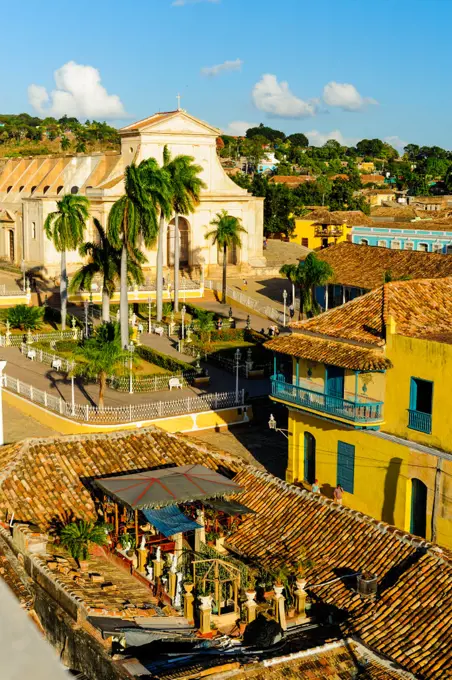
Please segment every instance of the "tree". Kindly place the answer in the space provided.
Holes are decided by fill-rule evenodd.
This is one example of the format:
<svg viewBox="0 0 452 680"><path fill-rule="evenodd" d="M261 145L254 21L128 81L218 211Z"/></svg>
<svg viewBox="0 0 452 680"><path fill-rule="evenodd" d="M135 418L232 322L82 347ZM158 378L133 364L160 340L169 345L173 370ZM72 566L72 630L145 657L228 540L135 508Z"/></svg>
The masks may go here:
<svg viewBox="0 0 452 680"><path fill-rule="evenodd" d="M68 524L63 527L60 533L60 537L61 545L66 548L72 557L78 561L87 559L89 554L89 544L91 543L102 546L107 543L107 536L104 525L100 524L96 524L83 520L76 521Z"/></svg>
<svg viewBox="0 0 452 680"><path fill-rule="evenodd" d="M76 348L74 355L78 360L75 365L74 373L99 382L99 395L98 404L99 408L103 408L105 391L108 377L123 370L126 362L130 357L129 353L122 348L120 334L117 324L109 322L101 325L93 338L86 339L83 344Z"/></svg>
<svg viewBox="0 0 452 680"><path fill-rule="evenodd" d="M242 152L246 157L248 162L246 166L248 171L251 164L253 171L257 173L259 165L266 155L265 147L267 140L260 136L256 136L252 138L244 140L242 147Z"/></svg>
<svg viewBox="0 0 452 680"><path fill-rule="evenodd" d="M329 198L328 197L331 192L332 188L332 182L324 175L322 175L317 178L316 183L318 188L322 195L322 200L321 205L324 206L325 204L325 197Z"/></svg>
<svg viewBox="0 0 452 680"><path fill-rule="evenodd" d="M404 152L408 159L414 161L412 160L416 160L417 157L420 149L419 145L413 144L406 144L408 145L404 147Z"/></svg>
<svg viewBox="0 0 452 680"><path fill-rule="evenodd" d="M206 188L206 184L199 176L202 171L202 167L194 163L194 158L190 156L180 155L172 159L168 150L166 150L166 156L164 159L164 169L170 175L171 189L171 202L174 215L175 252L174 253L174 311L178 313L179 307L179 270L180 256L179 219L179 215L187 215L194 212L196 207L199 203L201 190Z"/></svg>
<svg viewBox="0 0 452 680"><path fill-rule="evenodd" d="M69 138L65 135L64 134L61 138L60 143L61 149L62 151L66 151L70 148L71 144Z"/></svg>
<svg viewBox="0 0 452 680"><path fill-rule="evenodd" d="M375 139L364 139L356 144L356 150L360 156L382 157L384 149L384 143L379 139L373 138Z"/></svg>
<svg viewBox="0 0 452 680"><path fill-rule="evenodd" d="M42 326L43 320L44 309L37 307L29 307L24 304L20 304L8 309L6 317L12 328L17 328L21 330L34 330L38 329Z"/></svg>
<svg viewBox="0 0 452 680"><path fill-rule="evenodd" d="M128 273L128 259L135 260L136 264L142 264L145 260L144 256L138 249L139 241L142 237L145 247L150 248L155 241L158 231L158 223L156 206L151 201L146 191L146 184L139 168L133 163L125 168L125 195L114 203L109 214L108 225L108 235L114 247L121 250L120 285L120 308L121 342L122 348L127 347L129 340L128 311L128 293L127 289ZM140 257L138 262L137 253Z"/></svg>
<svg viewBox="0 0 452 680"><path fill-rule="evenodd" d="M326 285L333 275L333 269L329 263L319 258L314 253L310 253L303 262L303 283L306 293L306 311L312 315L316 314L321 310L315 297L315 291L316 287Z"/></svg>
<svg viewBox="0 0 452 680"><path fill-rule="evenodd" d="M223 250L223 271L222 294L222 304L226 304L227 259L227 248L242 246L240 233L247 233L243 227L240 219L228 214L226 210L222 210L217 215L209 224L216 227L205 235L205 239L212 239L212 243Z"/></svg>
<svg viewBox="0 0 452 680"><path fill-rule="evenodd" d="M66 194L57 204L57 210L49 214L45 220L44 227L47 238L51 239L57 251L61 253L60 292L62 330L66 329L67 291L67 285L66 250L76 250L83 240L84 232L89 215L89 200L83 196L71 194Z"/></svg>
<svg viewBox="0 0 452 680"><path fill-rule="evenodd" d="M262 123L257 127L249 128L246 132L246 138L251 139L257 136L262 137L271 142L275 142L277 140L284 140L286 137L284 132L263 125Z"/></svg>
<svg viewBox="0 0 452 680"><path fill-rule="evenodd" d="M72 277L69 288L72 293L81 290L90 290L94 278L100 276L102 283L102 320L107 323L110 319L110 299L115 291L116 283L119 279L121 262L121 250L114 247L97 218L92 219L98 236L96 241L83 243L79 249L80 256L89 258L88 262L79 269ZM139 254L128 260L128 283L135 283L140 284L145 282L139 262Z"/></svg>
<svg viewBox="0 0 452 680"><path fill-rule="evenodd" d="M285 264L279 269L279 274L286 277L290 282L292 286L292 296L291 300L292 304L295 304L295 285L297 281L297 265L293 264Z"/></svg>
<svg viewBox="0 0 452 680"><path fill-rule="evenodd" d="M171 177L165 166L170 161L170 156L166 145L163 152L163 167L160 167L154 157L140 163L140 171L144 181L145 186L145 190L150 200L159 214L156 277L156 315L157 321L162 321L163 297L163 255L165 235L165 221L170 218L172 207L172 199L173 189Z"/></svg>
<svg viewBox="0 0 452 680"><path fill-rule="evenodd" d="M309 146L309 141L305 134L301 133L295 133L290 135L286 139L286 141L291 143L292 147L300 147L304 148Z"/></svg>
<svg viewBox="0 0 452 680"><path fill-rule="evenodd" d="M214 313L200 308L195 310L196 320L196 327L199 332L201 340L203 341L207 338L208 342L210 342L211 336L211 332L215 329L214 318Z"/></svg>

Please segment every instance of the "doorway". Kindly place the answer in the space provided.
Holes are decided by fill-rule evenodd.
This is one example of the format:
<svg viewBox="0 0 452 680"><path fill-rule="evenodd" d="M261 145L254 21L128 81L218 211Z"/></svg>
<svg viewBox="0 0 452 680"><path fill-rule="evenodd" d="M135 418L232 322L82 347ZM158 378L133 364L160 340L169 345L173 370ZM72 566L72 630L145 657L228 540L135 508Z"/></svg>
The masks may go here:
<svg viewBox="0 0 452 680"><path fill-rule="evenodd" d="M331 365L326 365L326 393L327 395L343 399L344 395L344 373L345 373L343 368Z"/></svg>
<svg viewBox="0 0 452 680"><path fill-rule="evenodd" d="M179 250L180 254L179 263L179 268L183 268L189 266L189 233L190 227L188 221L180 215L178 219L179 243ZM167 262L168 266L174 266L175 244L175 221L174 217L168 225L167 236Z"/></svg>
<svg viewBox="0 0 452 680"><path fill-rule="evenodd" d="M308 432L304 432L304 480L310 484L314 483L316 476L316 441L314 436Z"/></svg>
<svg viewBox="0 0 452 680"><path fill-rule="evenodd" d="M9 230L9 254L10 260L11 262L15 262L15 245L14 230Z"/></svg>
<svg viewBox="0 0 452 680"><path fill-rule="evenodd" d="M411 481L411 505L410 528L410 533L425 538L426 536L426 523L427 501L427 486L420 480L414 477Z"/></svg>

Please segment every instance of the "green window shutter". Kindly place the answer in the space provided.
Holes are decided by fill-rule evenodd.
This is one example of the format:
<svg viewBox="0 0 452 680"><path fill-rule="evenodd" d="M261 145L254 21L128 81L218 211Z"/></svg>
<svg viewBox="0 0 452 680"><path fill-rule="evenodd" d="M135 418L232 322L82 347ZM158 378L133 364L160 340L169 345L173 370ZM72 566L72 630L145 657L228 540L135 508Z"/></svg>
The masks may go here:
<svg viewBox="0 0 452 680"><path fill-rule="evenodd" d="M346 492L353 493L354 491L354 477L355 455L355 448L354 446L344 442L338 441L337 456L337 483L341 485Z"/></svg>

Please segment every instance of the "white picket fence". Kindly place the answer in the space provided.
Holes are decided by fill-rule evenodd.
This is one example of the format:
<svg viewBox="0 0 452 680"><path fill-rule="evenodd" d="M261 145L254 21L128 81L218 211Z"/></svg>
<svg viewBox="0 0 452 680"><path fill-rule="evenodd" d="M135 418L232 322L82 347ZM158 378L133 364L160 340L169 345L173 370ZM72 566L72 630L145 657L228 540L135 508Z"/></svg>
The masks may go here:
<svg viewBox="0 0 452 680"><path fill-rule="evenodd" d="M61 357L54 353L49 353L41 349L37 349L23 342L20 346L20 350L22 354L27 355L31 351L35 352L34 360L47 365L52 366L59 361L60 363L58 370L67 373L71 371L73 367L73 362Z"/></svg>
<svg viewBox="0 0 452 680"><path fill-rule="evenodd" d="M11 346L21 346L24 342L24 340L30 340L32 343L42 341L46 342L62 340L71 340L75 337L73 331L68 330L66 331L58 331L50 333L33 333L30 335L25 330L23 333L17 334L10 333L9 338L9 343L7 343L7 335L0 334L0 347ZM79 331L79 338L80 336L80 329Z"/></svg>
<svg viewBox="0 0 452 680"><path fill-rule="evenodd" d="M270 305L264 305L259 301L252 298L241 291L227 285L226 290L226 296L238 302L252 311L256 311L263 314L282 326L284 322L284 314ZM222 286L221 282L210 280L205 280L205 287L220 292L222 291Z"/></svg>
<svg viewBox="0 0 452 680"><path fill-rule="evenodd" d="M92 423L117 424L146 421L176 415L180 415L232 407L240 407L244 405L244 390L240 390L237 400L235 392L227 392L185 397L177 400L163 401L141 404L134 404L118 407L108 407L100 408L90 405L72 404L59 397L49 394L13 377L4 374L3 379L4 388L65 417Z"/></svg>
<svg viewBox="0 0 452 680"><path fill-rule="evenodd" d="M194 371L183 374L168 374L144 376L133 376L132 381L132 388L134 393L143 392L151 392L165 390L169 389L169 380L173 378L177 378L183 387L188 386L193 383L194 378L199 374ZM120 391L129 391L130 387L130 376L110 376L109 381L110 388Z"/></svg>

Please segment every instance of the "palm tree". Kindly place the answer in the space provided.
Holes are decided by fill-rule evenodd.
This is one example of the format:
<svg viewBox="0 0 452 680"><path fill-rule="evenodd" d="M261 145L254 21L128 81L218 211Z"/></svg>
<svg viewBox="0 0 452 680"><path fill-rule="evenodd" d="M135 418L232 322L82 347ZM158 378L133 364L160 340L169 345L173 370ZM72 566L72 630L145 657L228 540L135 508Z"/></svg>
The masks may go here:
<svg viewBox="0 0 452 680"><path fill-rule="evenodd" d="M142 237L145 247L150 248L155 240L158 230L157 210L146 192L146 182L140 169L133 163L125 169L125 195L113 204L108 218L108 235L114 247L121 250L120 281L120 308L121 342L122 348L127 347L129 340L128 313L128 293L127 289L128 273L128 261L132 260L137 264L141 264L146 261L144 256L138 249L139 241Z"/></svg>
<svg viewBox="0 0 452 680"><path fill-rule="evenodd" d="M80 360L75 362L74 374L99 381L99 397L98 404L99 408L104 408L104 399L108 376L123 371L126 360L130 359L129 353L122 349L120 335L117 324L109 322L99 326L94 337L86 340L74 352L74 358Z"/></svg>
<svg viewBox="0 0 452 680"><path fill-rule="evenodd" d="M212 238L212 243L223 249L223 271L222 294L222 304L226 304L227 257L227 249L233 247L239 247L242 245L240 235L247 232L243 227L240 219L228 214L226 210L222 210L217 214L215 219L210 222L211 225L217 227L204 235L207 239Z"/></svg>
<svg viewBox="0 0 452 680"><path fill-rule="evenodd" d="M164 167L169 161L169 155L166 145L163 152L164 161L164 165L161 169L154 158L143 161L139 166L145 182L146 191L150 199L160 213L159 219L156 276L156 311L157 321L162 321L163 299L163 252L165 232L165 220L168 220L171 214L172 206L171 200L172 196L172 190L171 177Z"/></svg>
<svg viewBox="0 0 452 680"><path fill-rule="evenodd" d="M94 217L93 222L98 235L97 241L87 242L80 246L79 253L81 257L88 257L89 261L78 270L71 279L69 288L70 292L76 292L80 290L90 290L94 278L99 275L102 280L102 320L107 323L110 319L110 300L115 290L116 284L119 279L121 260L121 250L115 249L98 219ZM144 283L144 277L136 256L128 261L128 283Z"/></svg>
<svg viewBox="0 0 452 680"><path fill-rule="evenodd" d="M293 264L285 264L279 269L279 274L286 277L290 281L292 285L292 296L291 301L295 306L295 289L296 277L297 265Z"/></svg>
<svg viewBox="0 0 452 680"><path fill-rule="evenodd" d="M96 524L83 520L78 521L67 524L61 529L60 536L61 545L66 548L72 557L79 562L81 558L84 562L88 558L89 552L89 545L92 543L101 546L107 544L107 536L104 525L100 524Z"/></svg>
<svg viewBox="0 0 452 680"><path fill-rule="evenodd" d="M66 329L67 291L66 250L75 250L82 242L86 223L89 217L89 201L85 196L66 194L57 204L57 211L50 213L45 220L44 227L47 236L53 243L57 251L61 253L60 295L61 303L61 318L62 330Z"/></svg>
<svg viewBox="0 0 452 680"><path fill-rule="evenodd" d="M174 261L174 311L178 313L179 301L179 272L180 252L179 229L178 223L179 219L179 215L187 215L194 212L196 207L199 203L201 189L206 188L204 181L198 176L202 171L202 167L198 165L194 164L194 158L190 156L180 155L172 159L170 153L165 146L164 157L164 168L169 174L171 178L172 192L172 206L174 214L175 227L174 230L175 244Z"/></svg>

